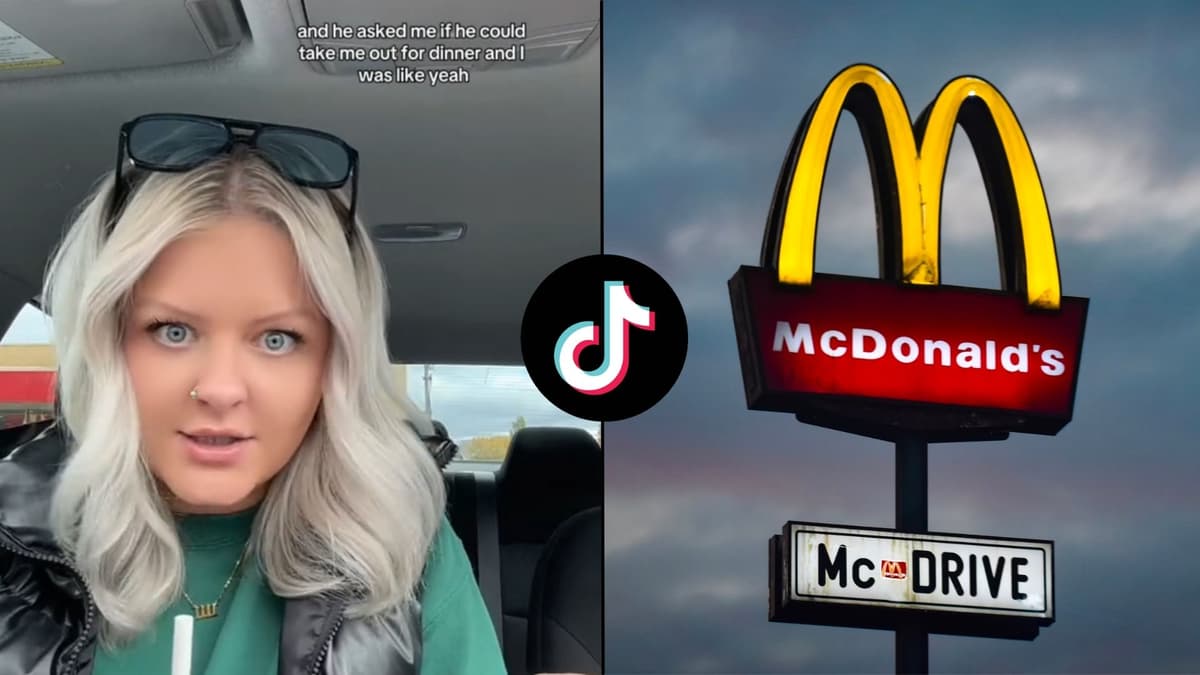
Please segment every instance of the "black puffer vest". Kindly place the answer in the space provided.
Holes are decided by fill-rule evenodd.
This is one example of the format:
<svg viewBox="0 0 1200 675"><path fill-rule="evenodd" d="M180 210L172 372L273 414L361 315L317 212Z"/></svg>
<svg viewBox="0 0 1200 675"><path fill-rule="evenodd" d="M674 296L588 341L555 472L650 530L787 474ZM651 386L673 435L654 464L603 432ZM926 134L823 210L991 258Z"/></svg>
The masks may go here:
<svg viewBox="0 0 1200 675"><path fill-rule="evenodd" d="M15 447L0 459L0 675L90 675L98 640L98 612L78 571L55 544L47 522L54 475L65 458L67 445L56 425L44 429L36 437ZM342 603L324 598L287 599L280 640L278 675L418 675L421 657L421 621L419 604L413 603L378 621L347 620Z"/></svg>

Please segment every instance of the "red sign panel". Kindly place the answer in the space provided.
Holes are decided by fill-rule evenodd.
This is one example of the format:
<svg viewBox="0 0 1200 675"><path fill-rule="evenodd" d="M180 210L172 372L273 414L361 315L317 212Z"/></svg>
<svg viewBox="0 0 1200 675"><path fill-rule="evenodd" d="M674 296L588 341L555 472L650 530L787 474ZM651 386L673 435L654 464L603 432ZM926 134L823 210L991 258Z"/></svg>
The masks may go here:
<svg viewBox="0 0 1200 675"><path fill-rule="evenodd" d="M53 404L56 378L56 372L52 370L45 371L0 371L0 404Z"/></svg>
<svg viewBox="0 0 1200 675"><path fill-rule="evenodd" d="M1088 301L1084 298L1064 297L1059 310L1032 310L1022 297L1001 292L939 285L916 286L875 279L817 274L809 286L780 285L773 271L743 266L730 282L749 408L808 413L814 423L837 427L863 422L888 437L899 431L942 431L958 439L979 431L1025 431L1055 434L1071 418ZM927 415L915 411L924 405Z"/></svg>
<svg viewBox="0 0 1200 675"><path fill-rule="evenodd" d="M901 580L906 579L907 573L907 561L903 561L881 560L881 569L883 577L889 579L897 579Z"/></svg>

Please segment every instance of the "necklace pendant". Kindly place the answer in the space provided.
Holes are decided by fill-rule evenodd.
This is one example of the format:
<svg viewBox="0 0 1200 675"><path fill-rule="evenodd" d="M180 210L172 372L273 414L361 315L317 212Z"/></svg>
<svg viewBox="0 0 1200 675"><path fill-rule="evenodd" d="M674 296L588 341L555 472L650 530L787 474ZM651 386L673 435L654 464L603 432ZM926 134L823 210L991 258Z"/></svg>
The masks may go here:
<svg viewBox="0 0 1200 675"><path fill-rule="evenodd" d="M194 610L196 619L208 619L217 616L218 612L217 603L207 603L194 606Z"/></svg>

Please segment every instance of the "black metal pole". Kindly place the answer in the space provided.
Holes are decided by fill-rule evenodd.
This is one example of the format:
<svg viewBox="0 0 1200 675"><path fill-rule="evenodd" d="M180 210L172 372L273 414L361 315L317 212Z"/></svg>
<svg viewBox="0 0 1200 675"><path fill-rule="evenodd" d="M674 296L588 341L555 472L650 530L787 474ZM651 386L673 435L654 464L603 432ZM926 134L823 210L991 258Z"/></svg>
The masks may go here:
<svg viewBox="0 0 1200 675"><path fill-rule="evenodd" d="M925 440L909 438L897 441L895 445L895 477L896 529L902 532L925 533L928 528L928 444ZM895 661L896 673L904 675L927 674L929 669L928 648L928 631L921 621L914 619L897 628L895 639Z"/></svg>

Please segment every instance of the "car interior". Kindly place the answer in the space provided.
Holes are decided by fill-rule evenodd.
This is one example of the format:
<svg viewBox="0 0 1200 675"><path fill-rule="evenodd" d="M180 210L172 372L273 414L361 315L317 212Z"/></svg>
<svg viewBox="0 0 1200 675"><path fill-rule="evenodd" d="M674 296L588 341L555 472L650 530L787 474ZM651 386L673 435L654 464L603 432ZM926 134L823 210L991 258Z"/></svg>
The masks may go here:
<svg viewBox="0 0 1200 675"><path fill-rule="evenodd" d="M540 281L565 261L601 252L601 154L600 1L510 0L492 3L360 0L106 0L102 2L0 0L0 201L0 328L7 329L24 307L39 306L38 292L46 265L74 210L102 174L114 167L119 126L136 116L153 112L182 112L310 127L336 134L359 151L358 207L387 271L390 296L388 343L394 363L521 366L520 328L525 305ZM499 637L509 673L600 672L602 455L596 435L572 426L530 426L514 431L502 463L456 457L456 430L428 417L412 422L446 474L449 519L465 546ZM348 59L300 60L301 46L329 57L341 47L385 47L405 40L298 37L305 26L441 25L448 22L469 26L522 26L524 38L435 40L453 47L523 46L524 60L365 62ZM469 81L431 83L365 83L358 72L401 67L464 71ZM30 439L51 421L41 421L0 430L0 453Z"/></svg>

